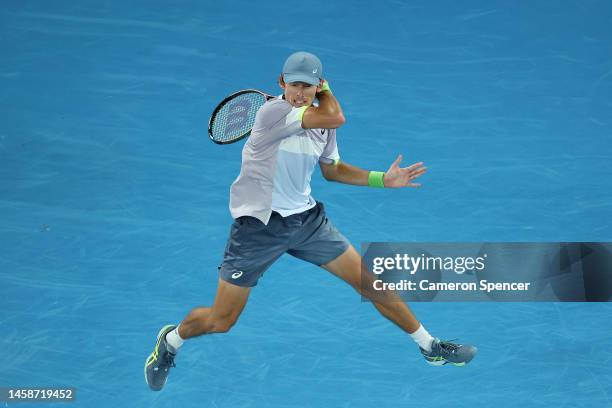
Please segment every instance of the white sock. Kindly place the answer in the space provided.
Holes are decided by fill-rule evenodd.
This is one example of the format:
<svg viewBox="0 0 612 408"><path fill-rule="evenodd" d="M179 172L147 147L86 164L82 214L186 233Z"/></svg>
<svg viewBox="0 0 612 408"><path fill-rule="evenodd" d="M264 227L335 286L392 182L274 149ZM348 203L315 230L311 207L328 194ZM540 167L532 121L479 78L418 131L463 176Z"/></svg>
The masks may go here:
<svg viewBox="0 0 612 408"><path fill-rule="evenodd" d="M176 327L176 328L169 332L166 336L166 340L171 349L169 350L175 353L177 352L179 348L183 345L184 341L180 336L178 330L179 326Z"/></svg>
<svg viewBox="0 0 612 408"><path fill-rule="evenodd" d="M409 334L413 340L423 349L427 352L430 352L431 350L432 343L434 339L421 324L420 327L414 332Z"/></svg>

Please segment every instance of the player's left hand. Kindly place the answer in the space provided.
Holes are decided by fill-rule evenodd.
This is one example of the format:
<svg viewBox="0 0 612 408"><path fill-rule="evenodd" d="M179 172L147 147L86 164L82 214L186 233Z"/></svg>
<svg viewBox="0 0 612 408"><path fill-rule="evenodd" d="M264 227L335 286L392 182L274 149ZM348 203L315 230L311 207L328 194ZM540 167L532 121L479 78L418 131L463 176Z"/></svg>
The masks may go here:
<svg viewBox="0 0 612 408"><path fill-rule="evenodd" d="M399 154L396 160L391 165L387 172L385 173L383 182L385 187L386 188L415 187L420 187L421 183L413 183L412 181L425 173L427 168L423 166L424 162L419 162L411 165L411 166L402 168L398 166L402 160L402 154Z"/></svg>

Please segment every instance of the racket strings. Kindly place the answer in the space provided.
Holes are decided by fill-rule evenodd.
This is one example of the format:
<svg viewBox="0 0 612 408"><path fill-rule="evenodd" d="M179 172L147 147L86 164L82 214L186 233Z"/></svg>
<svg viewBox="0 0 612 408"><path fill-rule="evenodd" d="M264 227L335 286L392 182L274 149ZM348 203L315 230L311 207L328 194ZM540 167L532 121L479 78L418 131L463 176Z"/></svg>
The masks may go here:
<svg viewBox="0 0 612 408"><path fill-rule="evenodd" d="M265 96L255 92L246 92L238 95L227 101L217 112L211 125L212 137L215 140L221 142L228 142L242 137L252 129L257 111L266 101Z"/></svg>

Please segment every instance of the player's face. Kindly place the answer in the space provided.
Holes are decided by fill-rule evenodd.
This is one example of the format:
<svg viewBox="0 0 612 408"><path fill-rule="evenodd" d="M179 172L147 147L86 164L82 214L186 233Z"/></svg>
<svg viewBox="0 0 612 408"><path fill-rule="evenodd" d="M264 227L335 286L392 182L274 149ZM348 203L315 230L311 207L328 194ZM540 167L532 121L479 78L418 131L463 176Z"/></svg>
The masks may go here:
<svg viewBox="0 0 612 408"><path fill-rule="evenodd" d="M307 83L302 82L284 83L281 77L280 85L284 90L284 94L285 98L292 106L297 107L306 106L310 106L314 100L318 87Z"/></svg>

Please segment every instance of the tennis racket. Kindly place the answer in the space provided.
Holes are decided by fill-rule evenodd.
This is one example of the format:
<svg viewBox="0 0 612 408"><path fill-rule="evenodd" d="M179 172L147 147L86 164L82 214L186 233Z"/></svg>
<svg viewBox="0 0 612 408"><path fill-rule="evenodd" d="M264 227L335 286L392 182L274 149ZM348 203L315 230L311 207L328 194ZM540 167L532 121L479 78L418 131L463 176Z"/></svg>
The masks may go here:
<svg viewBox="0 0 612 408"><path fill-rule="evenodd" d="M256 114L258 110L265 102L275 97L251 88L234 93L224 99L214 110L209 121L208 133L210 138L214 143L221 144L228 144L236 142L250 135L252 129L254 124Z"/></svg>

